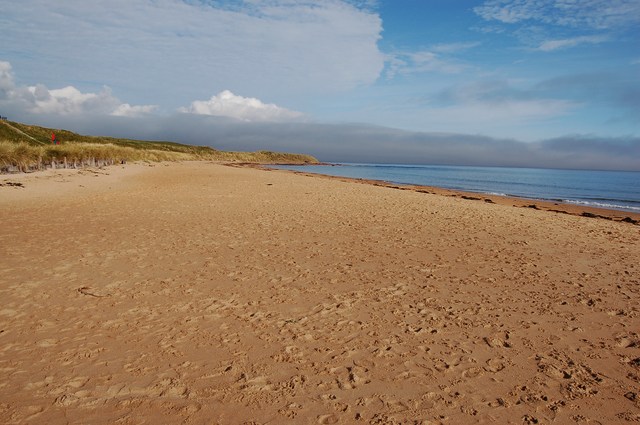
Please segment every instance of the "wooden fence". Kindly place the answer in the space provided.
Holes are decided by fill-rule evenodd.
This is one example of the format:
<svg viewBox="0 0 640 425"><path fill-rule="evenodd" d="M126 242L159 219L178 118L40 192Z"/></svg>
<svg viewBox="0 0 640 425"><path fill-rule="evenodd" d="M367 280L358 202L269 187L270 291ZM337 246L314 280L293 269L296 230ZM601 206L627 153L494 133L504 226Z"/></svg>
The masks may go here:
<svg viewBox="0 0 640 425"><path fill-rule="evenodd" d="M54 158L49 161L39 161L38 163L30 165L0 165L0 174L4 174L40 171L50 169L79 169L89 167L100 167L112 165L118 163L123 164L127 162L124 160L117 161L113 159L106 159L90 158L70 161L65 157L61 159Z"/></svg>

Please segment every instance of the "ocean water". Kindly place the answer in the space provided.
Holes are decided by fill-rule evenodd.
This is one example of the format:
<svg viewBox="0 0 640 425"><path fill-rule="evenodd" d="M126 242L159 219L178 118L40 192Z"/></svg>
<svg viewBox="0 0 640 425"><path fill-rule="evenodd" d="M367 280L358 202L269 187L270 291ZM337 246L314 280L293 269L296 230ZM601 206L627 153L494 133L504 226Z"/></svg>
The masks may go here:
<svg viewBox="0 0 640 425"><path fill-rule="evenodd" d="M331 165L294 166L278 166L274 168L294 170L336 176L377 180L398 184L422 185L480 193L543 200L634 212L640 212L640 172L571 170L520 168L449 166L373 164L360 164L342 163Z"/></svg>

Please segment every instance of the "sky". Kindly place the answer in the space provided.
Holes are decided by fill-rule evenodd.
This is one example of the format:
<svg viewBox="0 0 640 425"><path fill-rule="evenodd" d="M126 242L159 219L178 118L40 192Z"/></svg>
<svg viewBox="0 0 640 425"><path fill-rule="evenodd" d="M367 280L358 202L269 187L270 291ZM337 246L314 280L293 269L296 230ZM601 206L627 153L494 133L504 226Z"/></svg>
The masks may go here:
<svg viewBox="0 0 640 425"><path fill-rule="evenodd" d="M98 135L175 141L229 150L273 150L308 153L324 161L441 164L640 170L640 0L109 0L20 0L0 0L0 114L11 120Z"/></svg>

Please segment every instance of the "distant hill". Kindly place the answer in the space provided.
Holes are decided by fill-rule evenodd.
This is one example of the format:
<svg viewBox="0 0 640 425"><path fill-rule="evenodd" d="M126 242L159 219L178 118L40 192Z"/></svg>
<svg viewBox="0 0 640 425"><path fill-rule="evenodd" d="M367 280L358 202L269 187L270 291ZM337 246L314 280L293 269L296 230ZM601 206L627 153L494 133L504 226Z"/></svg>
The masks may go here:
<svg viewBox="0 0 640 425"><path fill-rule="evenodd" d="M0 172L25 171L55 167L79 167L89 165L102 165L128 161L165 161L188 160L207 160L233 162L304 164L318 163L317 159L308 155L265 151L251 152L236 152L220 151L206 146L196 146L164 141L146 141L98 136L86 136L62 129L53 129L4 120L0 120ZM51 136L54 132L58 144L53 144Z"/></svg>

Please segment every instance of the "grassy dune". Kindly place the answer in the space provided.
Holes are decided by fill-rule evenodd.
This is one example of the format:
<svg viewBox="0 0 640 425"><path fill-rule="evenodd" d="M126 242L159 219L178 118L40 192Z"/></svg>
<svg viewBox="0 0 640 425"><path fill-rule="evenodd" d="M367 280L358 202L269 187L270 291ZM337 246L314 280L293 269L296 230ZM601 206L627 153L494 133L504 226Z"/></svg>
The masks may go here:
<svg viewBox="0 0 640 425"><path fill-rule="evenodd" d="M7 121L0 121L0 172L17 171L26 171L47 168L53 166L72 166L101 165L117 163L124 161L146 161L153 162L162 161L207 160L234 162L269 163L282 163L301 164L319 162L310 155L282 153L265 151L251 152L235 152L221 151L207 147L160 141L149 141L80 135L66 130L53 129ZM53 131L61 144L53 145L50 138Z"/></svg>

